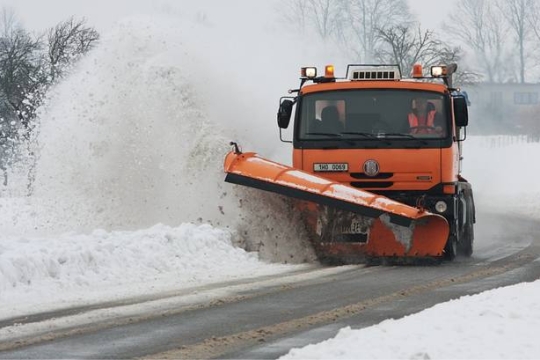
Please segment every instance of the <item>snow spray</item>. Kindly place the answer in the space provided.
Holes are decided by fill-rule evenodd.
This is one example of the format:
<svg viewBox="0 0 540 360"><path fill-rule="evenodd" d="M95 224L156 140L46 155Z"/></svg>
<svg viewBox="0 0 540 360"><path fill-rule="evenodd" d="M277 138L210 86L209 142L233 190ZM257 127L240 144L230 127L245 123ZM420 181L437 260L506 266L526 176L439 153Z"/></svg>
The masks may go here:
<svg viewBox="0 0 540 360"><path fill-rule="evenodd" d="M39 151L33 195L18 205L11 204L11 213L18 212L12 219L2 219L10 230L36 233L87 232L97 228L109 230L135 230L161 223L176 226L186 222L203 223L230 229L236 242L247 249L257 251L266 259L283 262L301 262L314 258L289 200L277 196L224 183L222 163L231 140L239 141L246 149L262 152L266 156L283 151L277 136L275 115L280 94L293 77L282 83L261 85L256 71L265 68L263 53L248 59L253 47L248 39L244 50L231 51L236 42L217 25L198 21L180 25L175 19L155 18L127 18L103 36L99 45L81 61L68 78L57 86L41 112L38 142ZM248 81L245 74L254 74ZM260 39L249 38L257 43Z"/></svg>

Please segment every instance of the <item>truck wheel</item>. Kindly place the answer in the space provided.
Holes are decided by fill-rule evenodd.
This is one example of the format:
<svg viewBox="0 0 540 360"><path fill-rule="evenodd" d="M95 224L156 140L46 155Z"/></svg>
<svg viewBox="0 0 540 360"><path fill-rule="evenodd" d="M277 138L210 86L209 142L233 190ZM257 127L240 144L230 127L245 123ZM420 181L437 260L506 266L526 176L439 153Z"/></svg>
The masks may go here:
<svg viewBox="0 0 540 360"><path fill-rule="evenodd" d="M457 254L457 241L455 236L449 236L449 237L445 246L444 251L444 259L450 261L454 260Z"/></svg>
<svg viewBox="0 0 540 360"><path fill-rule="evenodd" d="M458 253L463 256L470 257L473 252L474 230L474 206L472 202L472 198L469 198L467 205L467 222L464 227L460 241L458 244Z"/></svg>
<svg viewBox="0 0 540 360"><path fill-rule="evenodd" d="M469 257L472 255L473 251L474 229L474 225L470 222L466 225L465 233L462 240L458 245L458 250L459 254L464 256Z"/></svg>

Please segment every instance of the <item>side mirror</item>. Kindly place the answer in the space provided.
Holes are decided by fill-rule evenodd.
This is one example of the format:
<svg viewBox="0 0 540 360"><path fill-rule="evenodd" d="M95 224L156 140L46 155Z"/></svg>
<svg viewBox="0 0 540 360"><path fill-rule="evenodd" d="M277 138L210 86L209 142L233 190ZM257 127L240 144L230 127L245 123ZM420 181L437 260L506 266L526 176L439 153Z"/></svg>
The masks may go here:
<svg viewBox="0 0 540 360"><path fill-rule="evenodd" d="M283 100L281 104L280 105L277 115L278 126L283 129L287 128L290 122L293 107L294 103L292 100Z"/></svg>
<svg viewBox="0 0 540 360"><path fill-rule="evenodd" d="M468 126L468 109L467 100L466 98L462 96L458 96L453 99L454 106L455 122L457 127L464 127Z"/></svg>

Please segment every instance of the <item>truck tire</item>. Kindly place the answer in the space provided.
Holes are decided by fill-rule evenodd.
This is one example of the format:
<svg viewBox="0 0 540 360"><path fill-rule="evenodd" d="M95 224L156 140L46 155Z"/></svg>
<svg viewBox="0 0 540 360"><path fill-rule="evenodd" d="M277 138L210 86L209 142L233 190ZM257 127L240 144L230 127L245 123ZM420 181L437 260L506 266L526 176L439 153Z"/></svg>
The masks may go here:
<svg viewBox="0 0 540 360"><path fill-rule="evenodd" d="M466 223L464 227L462 235L458 244L458 254L466 257L470 257L473 253L474 233L474 223L475 221L474 206L472 202L472 193L467 200L467 216Z"/></svg>
<svg viewBox="0 0 540 360"><path fill-rule="evenodd" d="M474 230L474 226L471 220L470 219L465 227L464 235L458 245L458 252L459 254L464 256L469 257L471 256L473 252Z"/></svg>
<svg viewBox="0 0 540 360"><path fill-rule="evenodd" d="M457 255L457 250L458 252L457 245L457 240L455 236L451 235L448 239L444 249L444 259L450 261L454 260Z"/></svg>

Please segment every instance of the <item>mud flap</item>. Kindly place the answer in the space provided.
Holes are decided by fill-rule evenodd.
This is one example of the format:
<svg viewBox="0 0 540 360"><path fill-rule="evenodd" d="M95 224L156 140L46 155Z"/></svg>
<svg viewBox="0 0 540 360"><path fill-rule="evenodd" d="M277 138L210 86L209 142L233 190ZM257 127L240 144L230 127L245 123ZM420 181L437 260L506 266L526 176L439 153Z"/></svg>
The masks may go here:
<svg viewBox="0 0 540 360"><path fill-rule="evenodd" d="M242 153L231 151L225 159L226 182L237 184L272 192L301 200L300 210L306 212L308 220L312 225L316 239L312 239L317 252L337 257L363 256L436 257L442 256L444 247L449 233L449 227L445 218L392 200L388 198L342 184L293 168L261 158L254 153ZM342 214L355 214L342 216L345 220L331 220L322 218L323 211L321 206L327 209L334 209ZM353 222L359 223L354 233L357 239L343 230ZM313 207L308 203L320 204ZM352 241L342 241L347 238Z"/></svg>

